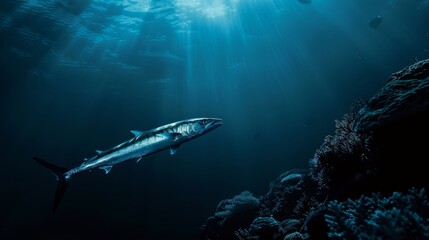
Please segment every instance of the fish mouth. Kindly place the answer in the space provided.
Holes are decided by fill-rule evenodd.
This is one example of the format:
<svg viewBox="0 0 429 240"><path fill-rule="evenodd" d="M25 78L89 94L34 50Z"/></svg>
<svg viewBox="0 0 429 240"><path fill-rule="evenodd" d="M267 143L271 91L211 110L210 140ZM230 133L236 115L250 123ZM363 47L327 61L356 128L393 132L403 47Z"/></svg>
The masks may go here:
<svg viewBox="0 0 429 240"><path fill-rule="evenodd" d="M215 118L211 119L211 122L206 125L206 128L215 128L220 126L223 125L223 119Z"/></svg>

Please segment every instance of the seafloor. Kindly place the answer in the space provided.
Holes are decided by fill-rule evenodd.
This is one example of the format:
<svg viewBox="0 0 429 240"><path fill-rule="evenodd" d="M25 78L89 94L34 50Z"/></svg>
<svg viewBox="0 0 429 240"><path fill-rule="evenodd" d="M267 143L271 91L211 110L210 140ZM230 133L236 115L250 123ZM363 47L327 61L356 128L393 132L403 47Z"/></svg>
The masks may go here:
<svg viewBox="0 0 429 240"><path fill-rule="evenodd" d="M201 239L238 239L242 240L249 239L295 239L429 239L429 207L428 196L429 176L427 166L429 148L427 139L429 135L429 59L416 63L391 75L386 84L369 101L358 101L342 119L335 121L336 130L333 135L326 136L323 143L315 153L309 164L309 169L290 170L283 173L270 185L270 190L266 195L258 197L247 191L219 203L213 216L209 217L201 229Z"/></svg>

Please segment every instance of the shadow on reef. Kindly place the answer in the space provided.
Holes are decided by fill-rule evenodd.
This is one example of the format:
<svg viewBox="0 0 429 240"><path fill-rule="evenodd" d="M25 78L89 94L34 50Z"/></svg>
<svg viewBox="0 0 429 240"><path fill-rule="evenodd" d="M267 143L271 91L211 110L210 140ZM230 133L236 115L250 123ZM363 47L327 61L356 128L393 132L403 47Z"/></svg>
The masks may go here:
<svg viewBox="0 0 429 240"><path fill-rule="evenodd" d="M210 240L223 239L255 240L276 239L287 240L312 239L429 239L429 204L426 190L429 186L429 178L425 167L429 130L429 59L414 64L392 75L385 86L366 102L359 102L340 120L335 121L336 130L334 135L325 137L323 144L317 149L308 169L286 171L271 184L269 193L258 198L247 192L221 202L215 212L202 227L201 239Z"/></svg>

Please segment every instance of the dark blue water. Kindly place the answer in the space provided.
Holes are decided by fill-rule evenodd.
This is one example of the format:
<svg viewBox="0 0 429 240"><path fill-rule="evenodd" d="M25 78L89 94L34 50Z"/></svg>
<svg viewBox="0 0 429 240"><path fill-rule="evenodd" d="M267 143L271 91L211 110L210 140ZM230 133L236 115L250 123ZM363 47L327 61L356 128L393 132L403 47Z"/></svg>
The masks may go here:
<svg viewBox="0 0 429 240"><path fill-rule="evenodd" d="M334 119L339 118L355 100L372 96L390 74L415 61L429 56L429 0L314 0L308 5L296 0L127 0L26 0L2 0L0 4L0 127L1 131L0 176L0 239L36 238L52 239L197 239L199 227L215 209L219 201L247 189L258 196L266 193L270 181L286 170L306 167L315 150L334 129ZM224 119L224 126L182 146L173 157L166 151L145 158L137 164L130 162L115 166L107 176L102 170L74 177L56 214L52 215L51 210L56 183L53 175L34 162L30 157L37 156L64 167L78 166L84 157L92 157L95 149L107 149L132 137L130 129L148 130L171 122L195 117L218 117ZM376 28L368 24L379 15L383 20Z"/></svg>

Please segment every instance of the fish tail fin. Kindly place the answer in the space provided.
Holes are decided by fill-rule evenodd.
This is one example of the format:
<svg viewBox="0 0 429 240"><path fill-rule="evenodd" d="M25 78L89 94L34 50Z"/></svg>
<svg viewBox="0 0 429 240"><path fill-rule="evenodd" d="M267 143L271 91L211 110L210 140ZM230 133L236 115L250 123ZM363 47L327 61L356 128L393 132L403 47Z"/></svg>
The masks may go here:
<svg viewBox="0 0 429 240"><path fill-rule="evenodd" d="M55 195L53 208L53 212L54 214L56 210L59 205L60 202L70 179L70 176L66 175L65 174L69 169L57 166L39 158L35 157L33 157L34 160L52 172L57 178L58 183Z"/></svg>

